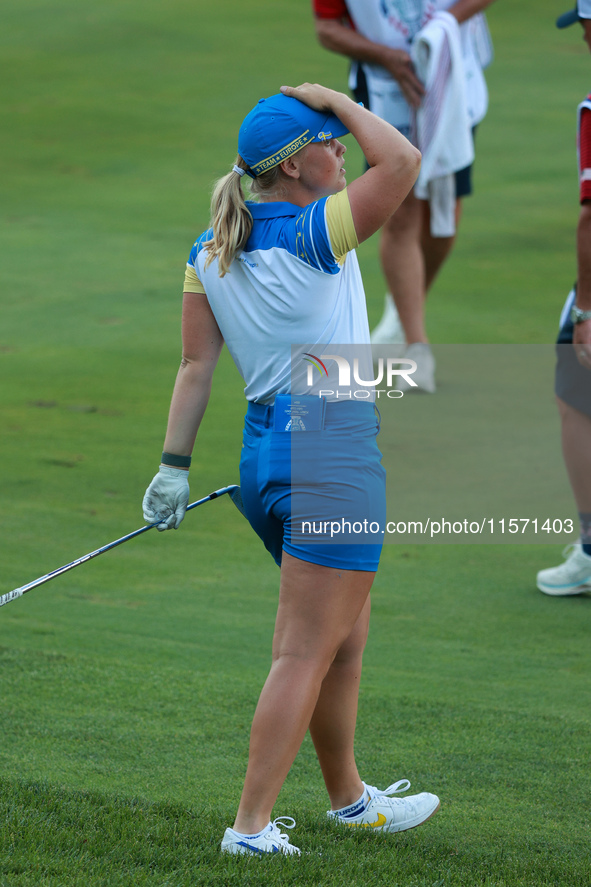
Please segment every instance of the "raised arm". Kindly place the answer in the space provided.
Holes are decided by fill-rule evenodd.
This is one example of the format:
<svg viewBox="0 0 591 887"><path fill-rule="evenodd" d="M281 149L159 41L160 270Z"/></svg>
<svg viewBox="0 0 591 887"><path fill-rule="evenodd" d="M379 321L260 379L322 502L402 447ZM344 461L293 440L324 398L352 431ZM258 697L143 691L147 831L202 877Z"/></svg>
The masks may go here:
<svg viewBox="0 0 591 887"><path fill-rule="evenodd" d="M370 168L347 187L354 224L359 242L366 240L381 227L402 203L416 180L420 167L420 152L392 126L367 110L358 105L345 95L317 84L304 84L299 87L281 87L282 93L296 98L313 108L335 114L349 130L357 141Z"/></svg>
<svg viewBox="0 0 591 887"><path fill-rule="evenodd" d="M354 60L376 64L382 67L398 82L405 97L412 107L418 107L424 95L424 87L415 74L410 56L405 50L391 48L368 39L338 19L315 18L316 33L319 41L324 48L343 55Z"/></svg>

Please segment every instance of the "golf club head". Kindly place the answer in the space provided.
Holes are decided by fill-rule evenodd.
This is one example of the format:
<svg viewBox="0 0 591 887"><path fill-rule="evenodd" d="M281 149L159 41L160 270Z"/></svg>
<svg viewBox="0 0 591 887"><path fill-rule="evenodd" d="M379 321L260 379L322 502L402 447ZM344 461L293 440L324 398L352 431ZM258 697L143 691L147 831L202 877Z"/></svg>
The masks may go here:
<svg viewBox="0 0 591 887"><path fill-rule="evenodd" d="M244 506L243 503L240 488L239 486L235 486L234 488L229 491L229 495L232 501L241 514L245 516Z"/></svg>

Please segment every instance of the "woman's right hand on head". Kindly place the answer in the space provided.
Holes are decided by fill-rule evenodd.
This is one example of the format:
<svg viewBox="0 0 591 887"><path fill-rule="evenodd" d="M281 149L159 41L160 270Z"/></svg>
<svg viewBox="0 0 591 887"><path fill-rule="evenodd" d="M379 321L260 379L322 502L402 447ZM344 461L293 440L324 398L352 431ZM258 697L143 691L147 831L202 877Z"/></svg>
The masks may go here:
<svg viewBox="0 0 591 887"><path fill-rule="evenodd" d="M159 471L155 476L146 491L142 502L144 520L151 524L159 522L156 527L160 532L171 528L177 529L184 518L189 499L188 471L161 465Z"/></svg>

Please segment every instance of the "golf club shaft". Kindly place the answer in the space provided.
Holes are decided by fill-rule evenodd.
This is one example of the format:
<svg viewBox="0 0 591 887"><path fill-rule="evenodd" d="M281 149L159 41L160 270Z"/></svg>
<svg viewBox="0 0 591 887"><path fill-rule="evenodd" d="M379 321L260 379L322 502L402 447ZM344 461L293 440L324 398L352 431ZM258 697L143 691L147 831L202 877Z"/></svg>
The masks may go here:
<svg viewBox="0 0 591 887"><path fill-rule="evenodd" d="M20 597L29 591L98 556L131 539L156 527L160 521L142 527L108 544L38 578L25 585L4 594L0 596L0 607ZM209 501L227 493L234 494L238 487L234 484L215 491L203 498L189 505L187 511L195 508Z"/></svg>

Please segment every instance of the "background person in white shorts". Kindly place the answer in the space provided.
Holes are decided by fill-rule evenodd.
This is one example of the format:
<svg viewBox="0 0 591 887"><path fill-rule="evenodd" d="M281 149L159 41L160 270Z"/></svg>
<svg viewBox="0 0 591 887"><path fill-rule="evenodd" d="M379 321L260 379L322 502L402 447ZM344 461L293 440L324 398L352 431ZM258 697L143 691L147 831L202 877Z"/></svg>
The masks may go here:
<svg viewBox="0 0 591 887"><path fill-rule="evenodd" d="M488 6L493 0L346 0L313 0L317 35L322 46L353 59L350 83L356 98L410 138L414 113L424 97L424 87L416 75L409 52L413 38L438 10L448 10L465 29L476 25L475 15ZM401 206L382 228L380 243L380 259L388 288L383 317L372 334L372 342L377 345L407 342L406 356L417 360L419 366L414 378L421 391L435 392L434 360L429 347L425 324L425 302L427 293L453 246L456 236L435 237L431 234L429 202L417 199L412 190ZM470 118L474 127L483 119L487 105L486 89L474 50L474 82L479 77L482 93L471 103ZM455 224L460 223L461 199L471 193L471 166L458 171L456 178ZM492 57L491 47L486 45L488 31L481 16L483 55L488 54L487 63ZM473 48L472 32L462 34L462 48Z"/></svg>
<svg viewBox="0 0 591 887"><path fill-rule="evenodd" d="M575 595L591 590L591 94L579 105L577 119L577 137L580 211L577 232L577 252L578 280L568 297L562 313L557 348L557 359L555 389L561 419L563 454L579 515L580 541L571 547L567 561L560 566L540 571L537 576L538 589L547 594L557 596ZM577 7L557 19L557 27L562 28L575 24L583 27L583 38L591 51L591 0L579 0Z"/></svg>
<svg viewBox="0 0 591 887"><path fill-rule="evenodd" d="M385 519L385 476L376 442L377 426L373 404L318 398L292 383L292 345L314 353L317 343L359 344L369 349L369 330L363 288L354 249L392 214L413 185L419 169L420 153L395 129L342 94L317 85L305 85L259 101L240 127L237 162L214 189L211 229L198 239L189 255L183 300L183 356L172 398L161 466L144 497L144 517L151 522L161 518L160 530L179 527L189 498L187 474L196 435L208 402L213 374L224 340L243 378L248 405L243 440L241 485L246 516L282 569L271 669L259 699L252 726L246 777L236 819L222 839L223 852L300 854L280 828L296 824L271 818L274 804L308 728L311 733L331 803L329 818L352 827L396 832L422 824L438 809L439 799L428 792L404 798L390 797L410 786L403 779L381 792L361 781L353 752L362 656L368 633L371 589L382 544L317 545L293 538L290 443L310 435L317 456L310 468L311 484L304 501L315 507L325 488L362 504L366 479L373 489L368 503ZM345 146L337 139L350 130L368 159L369 171L347 187L344 164ZM306 399L305 428L293 433L283 411ZM247 173L258 201L245 203L241 183ZM330 457L334 443L338 445L338 478ZM314 482L318 465L325 466L320 485Z"/></svg>

